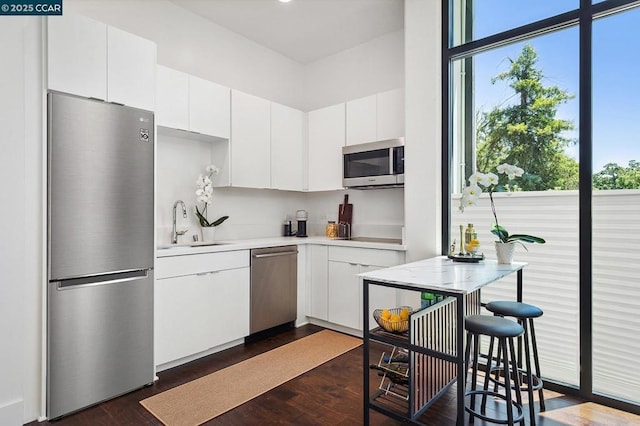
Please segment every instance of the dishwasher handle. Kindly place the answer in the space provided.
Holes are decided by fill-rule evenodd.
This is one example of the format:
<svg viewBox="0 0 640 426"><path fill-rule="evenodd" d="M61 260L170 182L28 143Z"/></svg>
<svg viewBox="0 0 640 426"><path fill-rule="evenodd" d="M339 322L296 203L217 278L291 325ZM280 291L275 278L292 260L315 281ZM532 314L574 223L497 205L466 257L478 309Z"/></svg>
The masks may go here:
<svg viewBox="0 0 640 426"><path fill-rule="evenodd" d="M270 253L264 254L253 254L252 257L257 259L264 258L279 256L292 255L297 255L298 251L287 251L285 252Z"/></svg>

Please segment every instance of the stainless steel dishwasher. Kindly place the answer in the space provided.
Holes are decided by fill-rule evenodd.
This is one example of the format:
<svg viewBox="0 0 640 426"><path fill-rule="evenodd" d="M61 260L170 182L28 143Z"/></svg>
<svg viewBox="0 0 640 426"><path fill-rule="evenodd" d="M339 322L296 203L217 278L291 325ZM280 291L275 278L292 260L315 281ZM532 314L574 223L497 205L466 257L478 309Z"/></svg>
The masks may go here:
<svg viewBox="0 0 640 426"><path fill-rule="evenodd" d="M250 333L253 334L276 326L295 321L297 314L297 246L282 246L257 249L251 250L251 282L250 297L251 301L250 320Z"/></svg>

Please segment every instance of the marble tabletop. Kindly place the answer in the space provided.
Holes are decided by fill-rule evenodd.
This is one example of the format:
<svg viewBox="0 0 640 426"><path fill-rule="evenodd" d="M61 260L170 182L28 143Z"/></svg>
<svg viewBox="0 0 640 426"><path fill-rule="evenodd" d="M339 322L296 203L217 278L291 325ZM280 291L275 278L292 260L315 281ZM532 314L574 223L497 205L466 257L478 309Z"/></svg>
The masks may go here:
<svg viewBox="0 0 640 426"><path fill-rule="evenodd" d="M510 264L499 264L494 260L486 260L476 263L455 262L445 256L441 256L360 274L358 275L365 279L379 282L397 284L418 290L445 290L450 292L467 294L524 268L528 264L523 262L514 262Z"/></svg>

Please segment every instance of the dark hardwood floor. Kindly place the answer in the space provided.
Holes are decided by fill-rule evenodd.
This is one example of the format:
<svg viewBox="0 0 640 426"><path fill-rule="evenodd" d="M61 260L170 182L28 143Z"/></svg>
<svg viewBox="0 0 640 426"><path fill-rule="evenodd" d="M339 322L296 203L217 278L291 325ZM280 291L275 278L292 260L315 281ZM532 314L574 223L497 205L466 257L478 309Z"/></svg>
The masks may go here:
<svg viewBox="0 0 640 426"><path fill-rule="evenodd" d="M362 347L359 347L316 368L206 423L208 425L255 425L259 424L302 425L358 425L363 423L362 370ZM154 385L130 393L52 422L33 422L28 425L72 426L77 425L163 425L138 403L143 399L216 371L258 354L319 331L320 327L307 325L208 356L187 364L158 373L159 379ZM547 411L538 415L537 424L541 426L568 425L640 425L640 417L591 403L584 403L574 398L546 391L545 395ZM455 385L426 412L421 421L431 425L455 425ZM400 423L372 410L371 425L396 425ZM376 385L377 372L371 371L372 385ZM233 383L220 392L233 392ZM486 424L476 419L475 425ZM371 348L380 352L383 347Z"/></svg>

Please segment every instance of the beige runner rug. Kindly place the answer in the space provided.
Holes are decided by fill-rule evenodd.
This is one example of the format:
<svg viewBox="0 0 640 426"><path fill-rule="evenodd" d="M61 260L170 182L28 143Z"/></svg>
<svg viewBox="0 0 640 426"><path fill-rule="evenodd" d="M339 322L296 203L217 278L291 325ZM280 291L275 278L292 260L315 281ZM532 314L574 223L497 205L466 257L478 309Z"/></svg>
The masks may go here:
<svg viewBox="0 0 640 426"><path fill-rule="evenodd" d="M201 424L262 394L362 344L363 340L328 330L323 330L190 382L145 399L139 402L150 412L167 426L193 426Z"/></svg>

